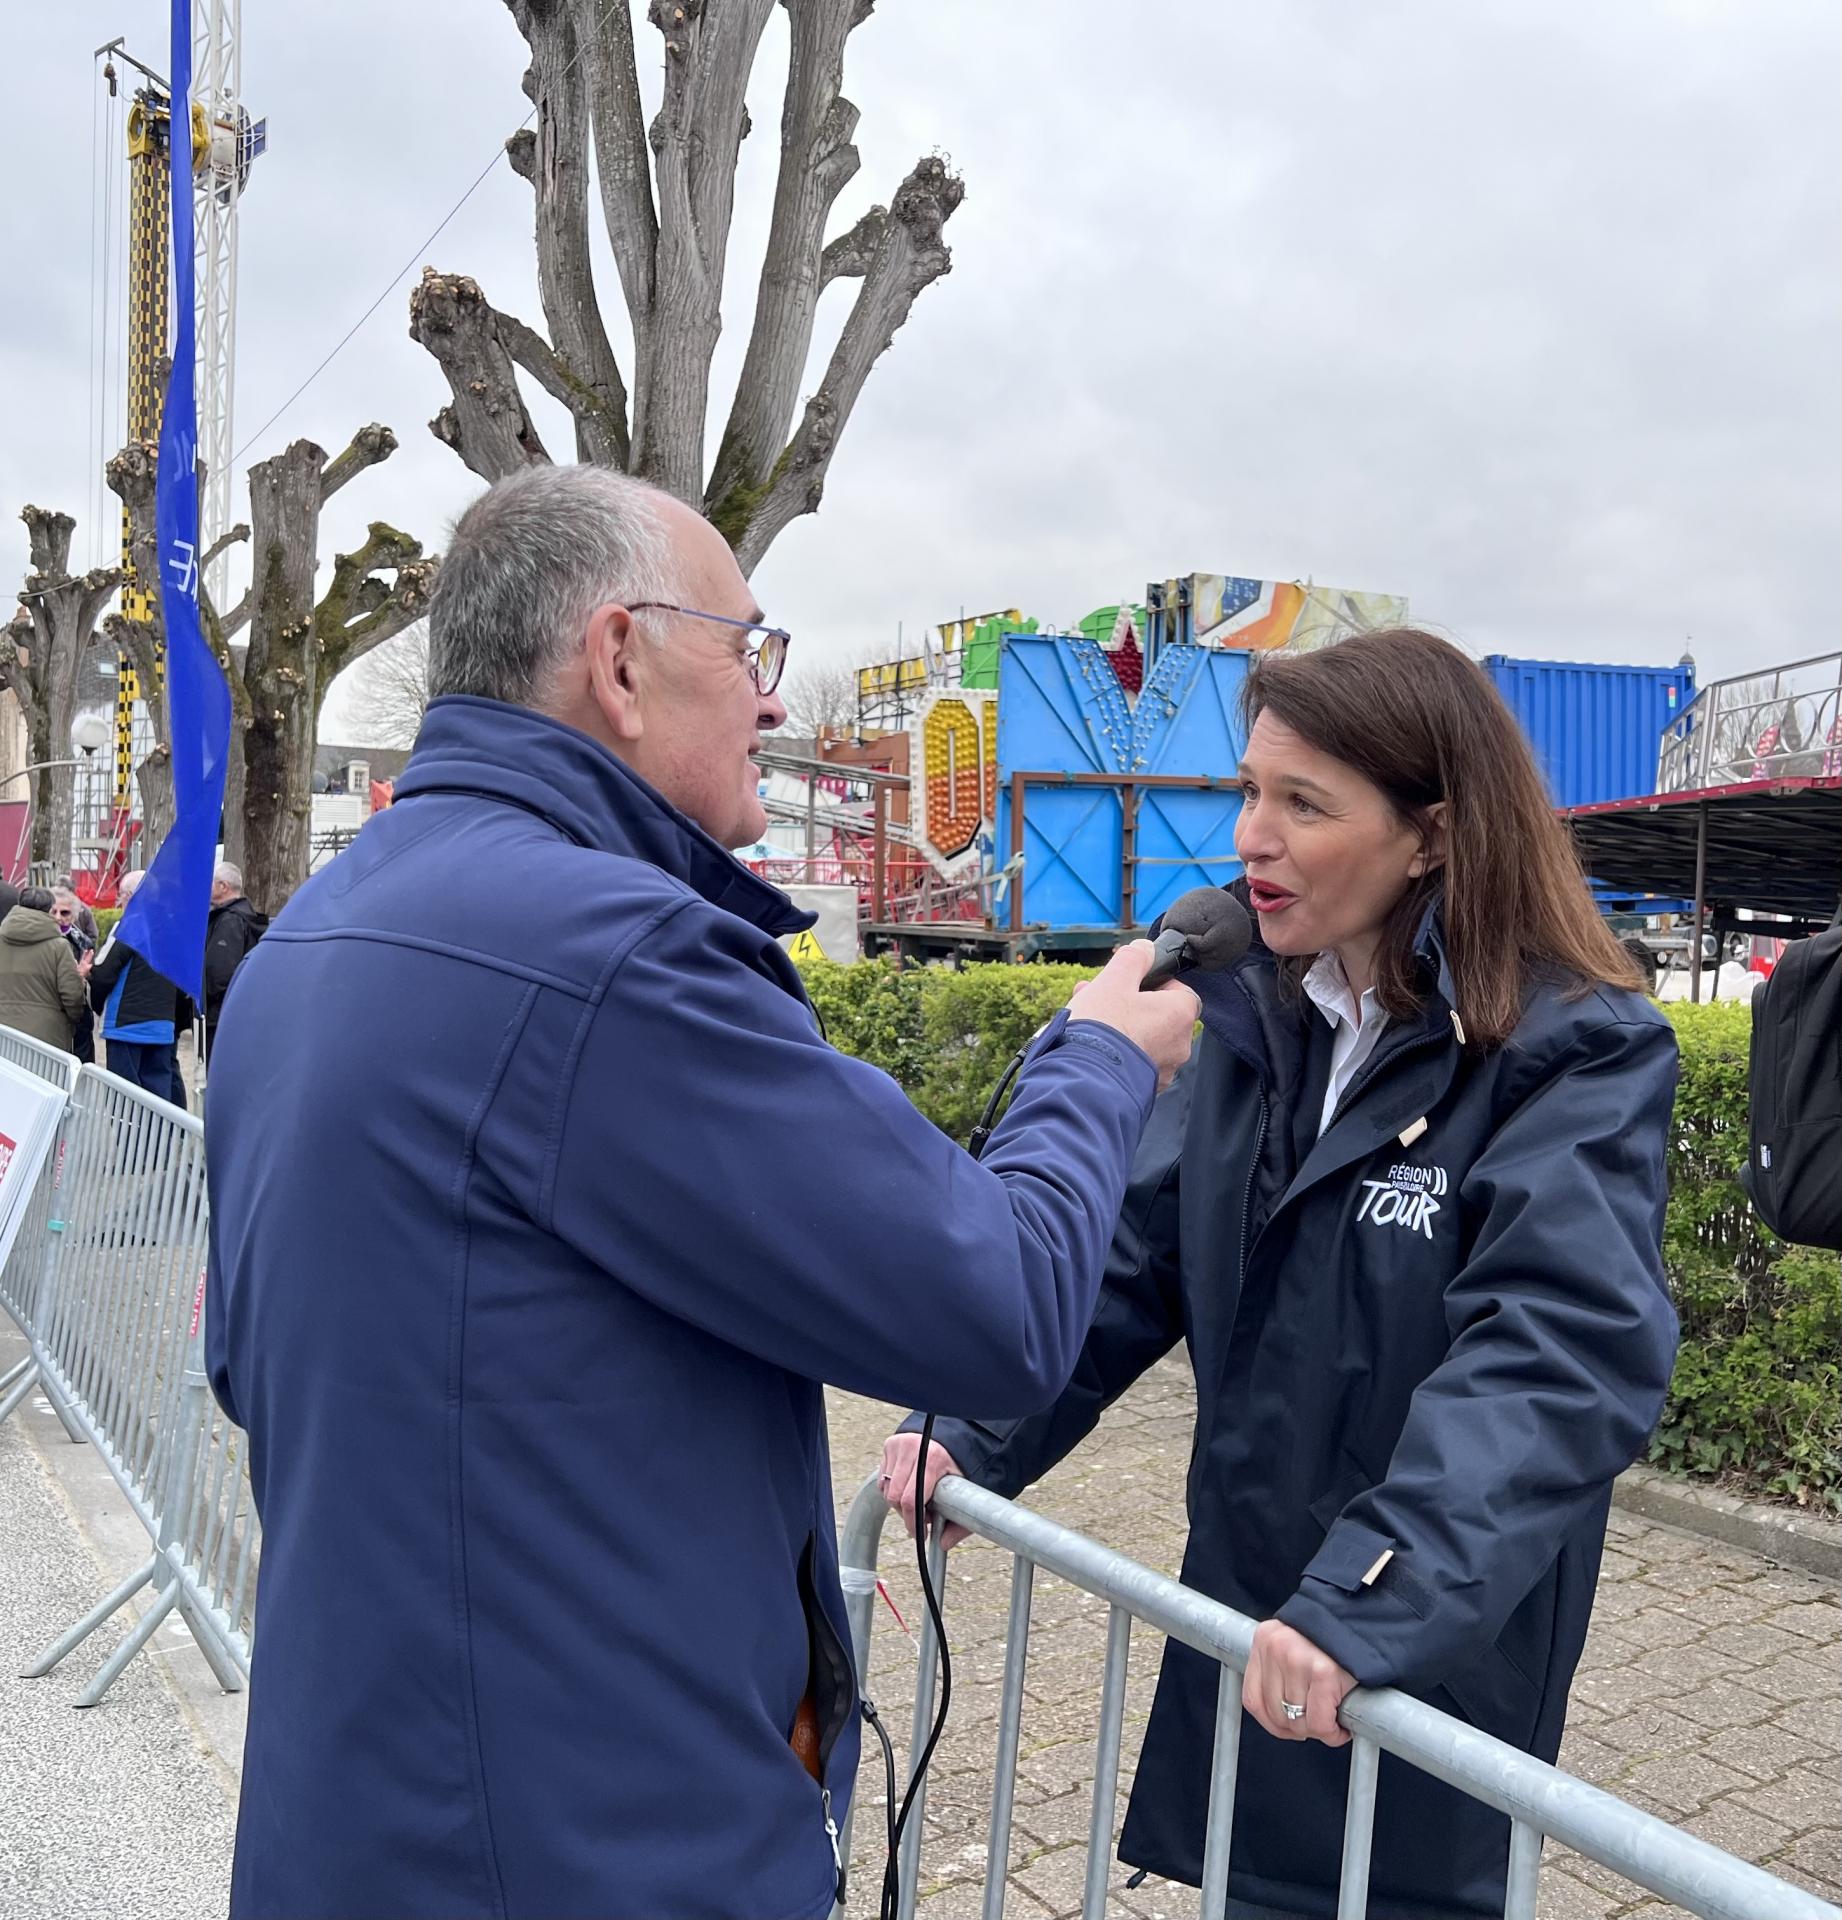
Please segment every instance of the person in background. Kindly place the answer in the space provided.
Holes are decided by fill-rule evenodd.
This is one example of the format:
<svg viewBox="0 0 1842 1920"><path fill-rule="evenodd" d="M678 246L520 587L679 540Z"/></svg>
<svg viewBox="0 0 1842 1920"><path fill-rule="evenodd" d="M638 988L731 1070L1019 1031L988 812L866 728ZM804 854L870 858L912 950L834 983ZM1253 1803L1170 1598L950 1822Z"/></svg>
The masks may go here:
<svg viewBox="0 0 1842 1920"><path fill-rule="evenodd" d="M21 896L21 889L0 878L0 920L18 904Z"/></svg>
<svg viewBox="0 0 1842 1920"><path fill-rule="evenodd" d="M100 944L98 928L93 912L76 891L71 876L64 876L52 889L60 910L68 906L71 912L67 923L84 935L92 949ZM60 911L57 916L62 921L65 915Z"/></svg>
<svg viewBox="0 0 1842 1920"><path fill-rule="evenodd" d="M90 959L95 949L94 920L69 885L60 885L52 889L53 902L52 917L87 979ZM95 1064L95 1015L87 1000L87 991L83 1011L74 1026L71 1050L81 1064Z"/></svg>
<svg viewBox="0 0 1842 1920"><path fill-rule="evenodd" d="M129 946L113 934L96 958L89 982L90 1003L101 1018L107 1069L132 1084L183 1107L186 1103L177 1068L176 1036L191 1026L191 1000L172 981L152 968ZM125 908L144 877L139 871L124 875L117 898Z"/></svg>
<svg viewBox="0 0 1842 1920"><path fill-rule="evenodd" d="M269 917L259 912L244 894L241 871L228 861L218 863L214 876L204 958L203 1029L207 1064L226 993L239 967L267 929Z"/></svg>
<svg viewBox="0 0 1842 1920"><path fill-rule="evenodd" d="M89 971L88 961L78 961L52 917L53 897L49 889L26 888L0 922L0 1023L65 1052L73 1051L73 1025L87 1009L84 980Z"/></svg>
<svg viewBox="0 0 1842 1920"><path fill-rule="evenodd" d="M1074 1449L1123 1391L1182 1342L1198 1387L1183 1582L1259 1621L1248 1666L1226 1920L1334 1913L1351 1761L1340 1705L1354 1685L1399 1687L1509 1745L1553 1763L1592 1609L1613 1480L1642 1450L1664 1403L1678 1333L1660 1258L1676 1037L1596 907L1524 736L1483 670L1443 639L1407 629L1366 633L1314 652L1259 655L1246 680L1242 805L1233 836L1261 939L1227 972L1197 976L1204 1037L1147 1128L1096 1315L1069 1388L1046 1411L1016 1421L941 1420L921 1499L944 1471L1013 1497ZM1510 1827L1505 1816L1384 1755L1368 1911L1393 1920L1470 1920L1504 1911ZM1169 1642L1119 1849L1131 1866L1199 1883L1220 1673L1212 1658ZM918 1434L889 1441L882 1476L889 1499L912 1516Z"/></svg>

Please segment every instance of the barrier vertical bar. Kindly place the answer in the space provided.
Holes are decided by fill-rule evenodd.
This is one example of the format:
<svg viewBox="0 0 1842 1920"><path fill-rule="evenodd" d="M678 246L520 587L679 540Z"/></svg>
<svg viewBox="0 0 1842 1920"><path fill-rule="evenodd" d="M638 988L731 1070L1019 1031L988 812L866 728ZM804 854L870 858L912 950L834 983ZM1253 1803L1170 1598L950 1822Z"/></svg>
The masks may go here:
<svg viewBox="0 0 1842 1920"><path fill-rule="evenodd" d="M1375 1798L1380 1750L1376 1742L1359 1733L1352 1742L1344 1843L1336 1920L1366 1920Z"/></svg>
<svg viewBox="0 0 1842 1920"><path fill-rule="evenodd" d="M931 1617L923 1607L909 1768L910 1782L933 1719L939 1651ZM926 1784L924 1778L914 1797L899 1856L899 1887L898 1920L913 1920L917 1890L920 1848L925 1814ZM946 1595L942 1539L943 1523L936 1520L929 1535L928 1560L930 1579L944 1619Z"/></svg>
<svg viewBox="0 0 1842 1920"><path fill-rule="evenodd" d="M1112 1824L1116 1802L1125 1688L1130 1643L1131 1613L1116 1602L1110 1610L1096 1757L1096 1769L1083 1906L1083 1920L1104 1920L1112 1843Z"/></svg>
<svg viewBox="0 0 1842 1920"><path fill-rule="evenodd" d="M996 1760L996 1779L987 1854L987 1876L981 1920L1002 1920L1005 1900L1025 1671L1027 1663L1034 1566L1025 1556L1014 1557Z"/></svg>
<svg viewBox="0 0 1842 1920"><path fill-rule="evenodd" d="M1543 1838L1539 1830L1520 1820L1512 1823L1504 1920L1536 1920L1539 1869Z"/></svg>
<svg viewBox="0 0 1842 1920"><path fill-rule="evenodd" d="M1243 1707L1243 1674L1225 1664L1220 1670L1201 1888L1201 1911L1206 1915L1219 1914L1226 1907Z"/></svg>

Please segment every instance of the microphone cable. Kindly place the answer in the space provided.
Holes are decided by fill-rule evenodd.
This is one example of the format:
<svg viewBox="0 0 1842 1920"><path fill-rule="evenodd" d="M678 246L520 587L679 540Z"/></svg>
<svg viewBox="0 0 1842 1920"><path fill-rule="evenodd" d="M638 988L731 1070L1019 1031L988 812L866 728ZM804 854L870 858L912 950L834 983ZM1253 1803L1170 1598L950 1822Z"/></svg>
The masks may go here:
<svg viewBox="0 0 1842 1920"><path fill-rule="evenodd" d="M918 1571L928 1618L932 1625L940 1664L940 1696L929 1734L915 1764L900 1809L896 1811L894 1754L887 1732L865 1690L860 1704L864 1719L876 1733L883 1749L887 1790L887 1851L878 1920L896 1920L900 1889L899 1850L918 1796L947 1723L952 1693L952 1667L941 1603L930 1569L925 1505L922 1497L937 1414L928 1411L923 1420L915 1476L916 1523L914 1533ZM979 1121L968 1137L967 1149L974 1159L980 1158L992 1134L1000 1108L1038 1035L1033 1035L1008 1064L989 1097Z"/></svg>

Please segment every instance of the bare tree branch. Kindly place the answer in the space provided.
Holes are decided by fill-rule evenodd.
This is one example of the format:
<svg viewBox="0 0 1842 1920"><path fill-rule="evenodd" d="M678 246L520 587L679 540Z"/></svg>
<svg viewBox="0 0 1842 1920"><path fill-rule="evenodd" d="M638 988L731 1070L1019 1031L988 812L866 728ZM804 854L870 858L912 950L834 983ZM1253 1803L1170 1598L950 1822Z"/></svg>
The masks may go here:
<svg viewBox="0 0 1842 1920"><path fill-rule="evenodd" d="M418 620L389 641L377 646L354 669L347 698L363 723L360 737L383 746L406 748L414 743L429 701L429 656L427 620Z"/></svg>
<svg viewBox="0 0 1842 1920"><path fill-rule="evenodd" d="M704 496L703 434L708 408L710 364L721 329L721 298L734 191L735 161L743 133L746 84L774 0L650 0L649 17L664 39L665 97L652 134L658 184L659 234L656 256L656 311L670 320L651 336L652 353L636 384L635 471L693 505Z"/></svg>
<svg viewBox="0 0 1842 1920"><path fill-rule="evenodd" d="M430 424L435 436L458 452L469 468L489 482L550 459L520 395L512 358L499 333L495 313L476 282L464 275L442 275L429 268L411 297L411 335L436 358L448 380L453 399Z"/></svg>
<svg viewBox="0 0 1842 1920"><path fill-rule="evenodd" d="M822 289L838 279L863 277L875 256L888 220L888 208L876 204L848 230L825 246L821 260L820 281Z"/></svg>
<svg viewBox="0 0 1842 1920"><path fill-rule="evenodd" d="M586 69L604 222L633 327L637 368L649 363L658 223L652 193L650 156L638 83L632 19L626 3L604 5L602 0L573 0L579 32L587 36L590 51ZM637 399L633 438L638 438Z"/></svg>
<svg viewBox="0 0 1842 1920"><path fill-rule="evenodd" d="M734 539L787 439L810 346L824 275L824 232L838 195L859 169L859 155L852 141L859 112L842 94L844 46L854 24L852 0L789 0L791 43L775 201L761 273L751 337L706 497L713 522Z"/></svg>
<svg viewBox="0 0 1842 1920"><path fill-rule="evenodd" d="M507 147L512 166L533 185L540 292L547 324L561 364L571 371L564 398L576 421L578 458L623 467L628 457L627 394L602 318L592 273L587 220L590 122L573 0L507 0L531 51L533 63L524 84L537 109L537 129L520 132Z"/></svg>
<svg viewBox="0 0 1842 1920"><path fill-rule="evenodd" d="M365 470L386 460L396 451L398 443L392 429L378 423L371 423L358 431L346 449L323 468L320 479L320 502L322 506L347 484Z"/></svg>
<svg viewBox="0 0 1842 1920"><path fill-rule="evenodd" d="M319 656L318 686L325 688L347 666L424 615L439 563L424 558L418 541L383 522L371 523L365 544L354 553L335 555L332 581L313 615ZM394 585L380 578L385 571L395 574Z"/></svg>
<svg viewBox="0 0 1842 1920"><path fill-rule="evenodd" d="M246 542L250 539L251 528L245 523L240 523L230 528L208 547L199 564L201 576L216 559L234 545Z"/></svg>
<svg viewBox="0 0 1842 1920"><path fill-rule="evenodd" d="M743 572L751 572L774 538L795 518L818 508L832 454L876 359L888 348L922 289L950 271L951 255L943 239L944 224L963 200L964 184L938 156L919 161L894 198L886 228L818 390L808 401L800 428L778 462L767 489L735 548Z"/></svg>

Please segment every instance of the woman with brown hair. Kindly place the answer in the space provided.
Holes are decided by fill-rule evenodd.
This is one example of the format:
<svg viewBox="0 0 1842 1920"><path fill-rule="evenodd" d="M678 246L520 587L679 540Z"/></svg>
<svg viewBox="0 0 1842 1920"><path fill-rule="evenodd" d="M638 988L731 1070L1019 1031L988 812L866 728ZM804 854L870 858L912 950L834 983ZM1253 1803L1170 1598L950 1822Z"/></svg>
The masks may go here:
<svg viewBox="0 0 1842 1920"><path fill-rule="evenodd" d="M1182 1339L1198 1384L1184 1582L1260 1620L1248 1669L1228 1912L1236 1920L1334 1913L1349 1759L1337 1709L1352 1685L1399 1686L1528 1752L1553 1760L1593 1600L1612 1480L1642 1448L1663 1404L1677 1333L1660 1266L1665 1148L1676 1070L1674 1036L1596 910L1523 735L1481 669L1442 639L1405 628L1257 661L1248 677L1238 850L1260 938L1228 974L1198 977L1205 1033L1146 1131L1098 1310L1073 1381L1044 1413L1008 1425L941 1419L925 1485L953 1472L1014 1496L1075 1447L1114 1399ZM1507 1820L1384 1755L1368 1909L1379 1920L1500 1914L1507 1875ZM1210 1659L1170 1642L1119 1851L1132 1866L1199 1883L1219 1669ZM912 1517L917 1436L905 1430L885 1452L889 1497Z"/></svg>

